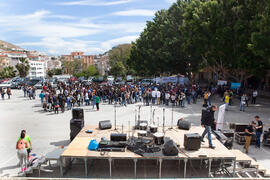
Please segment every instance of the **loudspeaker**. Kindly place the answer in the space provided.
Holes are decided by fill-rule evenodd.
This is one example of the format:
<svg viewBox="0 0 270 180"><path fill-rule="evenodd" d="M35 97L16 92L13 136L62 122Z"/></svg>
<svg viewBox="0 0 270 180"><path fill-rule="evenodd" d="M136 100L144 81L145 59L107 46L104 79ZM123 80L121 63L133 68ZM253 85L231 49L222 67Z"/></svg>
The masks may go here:
<svg viewBox="0 0 270 180"><path fill-rule="evenodd" d="M72 141L82 129L84 126L84 119L71 119L70 122L70 141Z"/></svg>
<svg viewBox="0 0 270 180"><path fill-rule="evenodd" d="M224 130L222 131L225 136L229 138L233 138L234 136L234 131L232 130Z"/></svg>
<svg viewBox="0 0 270 180"><path fill-rule="evenodd" d="M75 119L84 119L84 112L82 108L73 108L72 111L72 118Z"/></svg>
<svg viewBox="0 0 270 180"><path fill-rule="evenodd" d="M191 126L191 123L187 121L181 120L182 119L178 120L177 125L179 129L189 130Z"/></svg>
<svg viewBox="0 0 270 180"><path fill-rule="evenodd" d="M249 126L246 124L235 124L235 132L245 132L245 129Z"/></svg>
<svg viewBox="0 0 270 180"><path fill-rule="evenodd" d="M201 137L198 133L195 133L191 134L185 134L184 137L184 146L186 150L196 150L200 149L201 145Z"/></svg>
<svg viewBox="0 0 270 180"><path fill-rule="evenodd" d="M176 145L173 141L174 140L171 140L167 141L164 145L163 150L163 154L166 156L177 156L178 154L178 149Z"/></svg>
<svg viewBox="0 0 270 180"><path fill-rule="evenodd" d="M113 141L127 141L127 134L122 134L112 133L110 136L110 140Z"/></svg>
<svg viewBox="0 0 270 180"><path fill-rule="evenodd" d="M110 120L106 120L104 121L100 121L99 124L99 129L103 130L106 129L111 129L112 128L112 124L111 124Z"/></svg>

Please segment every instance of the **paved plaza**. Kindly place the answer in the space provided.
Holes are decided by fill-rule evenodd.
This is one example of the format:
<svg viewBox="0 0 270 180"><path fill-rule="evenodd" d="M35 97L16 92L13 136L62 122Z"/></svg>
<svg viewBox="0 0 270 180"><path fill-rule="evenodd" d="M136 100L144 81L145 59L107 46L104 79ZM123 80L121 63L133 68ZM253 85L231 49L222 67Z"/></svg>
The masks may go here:
<svg viewBox="0 0 270 180"><path fill-rule="evenodd" d="M31 100L23 96L23 92L20 90L14 90L11 100L0 100L0 135L1 139L0 148L0 177L4 177L17 176L19 171L18 162L15 146L21 130L26 129L27 133L31 138L33 146L33 153L41 156L57 148L62 145L66 146L69 142L69 122L71 118L71 111L67 111L64 113L55 114L52 112L44 112L41 106L39 98ZM246 110L246 112L239 112L239 100L234 99L234 105L229 107L229 112L226 112L225 117L226 127L228 127L228 123L232 122L245 123L249 123L255 115L259 115L264 123L265 125L265 130L268 129L270 122L270 104L269 100L258 99L258 105L250 105ZM199 100L197 104L186 105L184 109L177 107L173 108L173 114L171 107L159 106L154 106L152 107L155 112L154 120L161 125L163 116L161 110L165 107L166 111L166 126L170 126L173 118L173 124L176 125L177 120L182 117L189 121L194 125L200 125L200 120L202 105L202 100ZM83 106L86 125L98 125L98 122L102 120L111 120L114 125L114 106L101 103L100 107L100 111L92 110L92 106ZM140 103L136 104L125 106L117 106L117 125L122 126L120 125L128 126L129 124L134 125L135 119L135 109L138 109ZM260 150L251 145L249 155L253 157L265 167L270 168L270 147L262 147ZM142 106L140 115L142 119L150 120L150 106ZM216 97L213 101L218 107L222 103L220 98ZM234 143L234 148L237 148L243 151L243 147ZM217 112L214 116L217 117ZM121 173L119 175L121 178Z"/></svg>

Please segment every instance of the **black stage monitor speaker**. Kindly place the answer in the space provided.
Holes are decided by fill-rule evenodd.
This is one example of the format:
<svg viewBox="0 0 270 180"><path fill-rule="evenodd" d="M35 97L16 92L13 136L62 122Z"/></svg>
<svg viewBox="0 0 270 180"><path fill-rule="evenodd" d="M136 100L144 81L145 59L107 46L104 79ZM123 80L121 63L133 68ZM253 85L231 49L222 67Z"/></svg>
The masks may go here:
<svg viewBox="0 0 270 180"><path fill-rule="evenodd" d="M224 130L222 131L225 136L229 138L233 138L234 136L234 131L232 130Z"/></svg>
<svg viewBox="0 0 270 180"><path fill-rule="evenodd" d="M181 120L178 120L177 125L179 129L188 130L190 129L191 125L191 123L187 121L183 120L179 119Z"/></svg>
<svg viewBox="0 0 270 180"><path fill-rule="evenodd" d="M70 122L70 140L72 141L82 129L84 126L84 119L71 119Z"/></svg>
<svg viewBox="0 0 270 180"><path fill-rule="evenodd" d="M178 154L178 149L176 145L173 141L174 140L171 140L167 141L164 145L163 150L163 154L166 156L177 156Z"/></svg>
<svg viewBox="0 0 270 180"><path fill-rule="evenodd" d="M106 129L111 129L112 127L111 121L109 120L103 120L105 121L100 121L99 124L99 129L103 130Z"/></svg>
<svg viewBox="0 0 270 180"><path fill-rule="evenodd" d="M127 141L127 134L122 134L112 133L110 136L110 140L113 141Z"/></svg>
<svg viewBox="0 0 270 180"><path fill-rule="evenodd" d="M82 108L73 108L72 111L72 118L75 119L84 119L84 112Z"/></svg>
<svg viewBox="0 0 270 180"><path fill-rule="evenodd" d="M195 133L191 134L185 134L184 137L184 146L186 150L196 150L200 149L201 145L201 137L198 133Z"/></svg>

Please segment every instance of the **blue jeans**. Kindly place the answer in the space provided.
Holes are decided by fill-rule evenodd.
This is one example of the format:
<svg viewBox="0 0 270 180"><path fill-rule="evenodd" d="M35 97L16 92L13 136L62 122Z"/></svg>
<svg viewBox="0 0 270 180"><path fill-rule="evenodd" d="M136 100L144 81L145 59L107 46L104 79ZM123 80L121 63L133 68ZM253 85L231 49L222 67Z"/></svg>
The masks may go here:
<svg viewBox="0 0 270 180"><path fill-rule="evenodd" d="M240 111L245 111L245 105L242 103L240 103Z"/></svg>
<svg viewBox="0 0 270 180"><path fill-rule="evenodd" d="M202 137L202 141L207 133L208 134L208 138L209 146L212 147L213 146L212 141L211 135L212 129L211 131L211 126L204 125L205 129L203 133L201 139Z"/></svg>
<svg viewBox="0 0 270 180"><path fill-rule="evenodd" d="M256 146L260 148L260 144L261 134L263 133L259 132L256 132Z"/></svg>
<svg viewBox="0 0 270 180"><path fill-rule="evenodd" d="M188 104L190 104L191 98L190 96L187 96L187 100Z"/></svg>
<svg viewBox="0 0 270 180"><path fill-rule="evenodd" d="M226 103L225 106L225 110L228 111L229 103Z"/></svg>

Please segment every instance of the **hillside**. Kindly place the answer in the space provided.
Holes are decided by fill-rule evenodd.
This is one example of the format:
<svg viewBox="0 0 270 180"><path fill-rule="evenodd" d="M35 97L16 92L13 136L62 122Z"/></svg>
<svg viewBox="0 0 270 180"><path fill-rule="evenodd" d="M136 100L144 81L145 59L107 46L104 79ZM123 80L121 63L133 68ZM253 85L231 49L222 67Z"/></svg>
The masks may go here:
<svg viewBox="0 0 270 180"><path fill-rule="evenodd" d="M19 47L10 43L0 40L0 49L7 50L12 50L12 48L19 49L23 49Z"/></svg>

